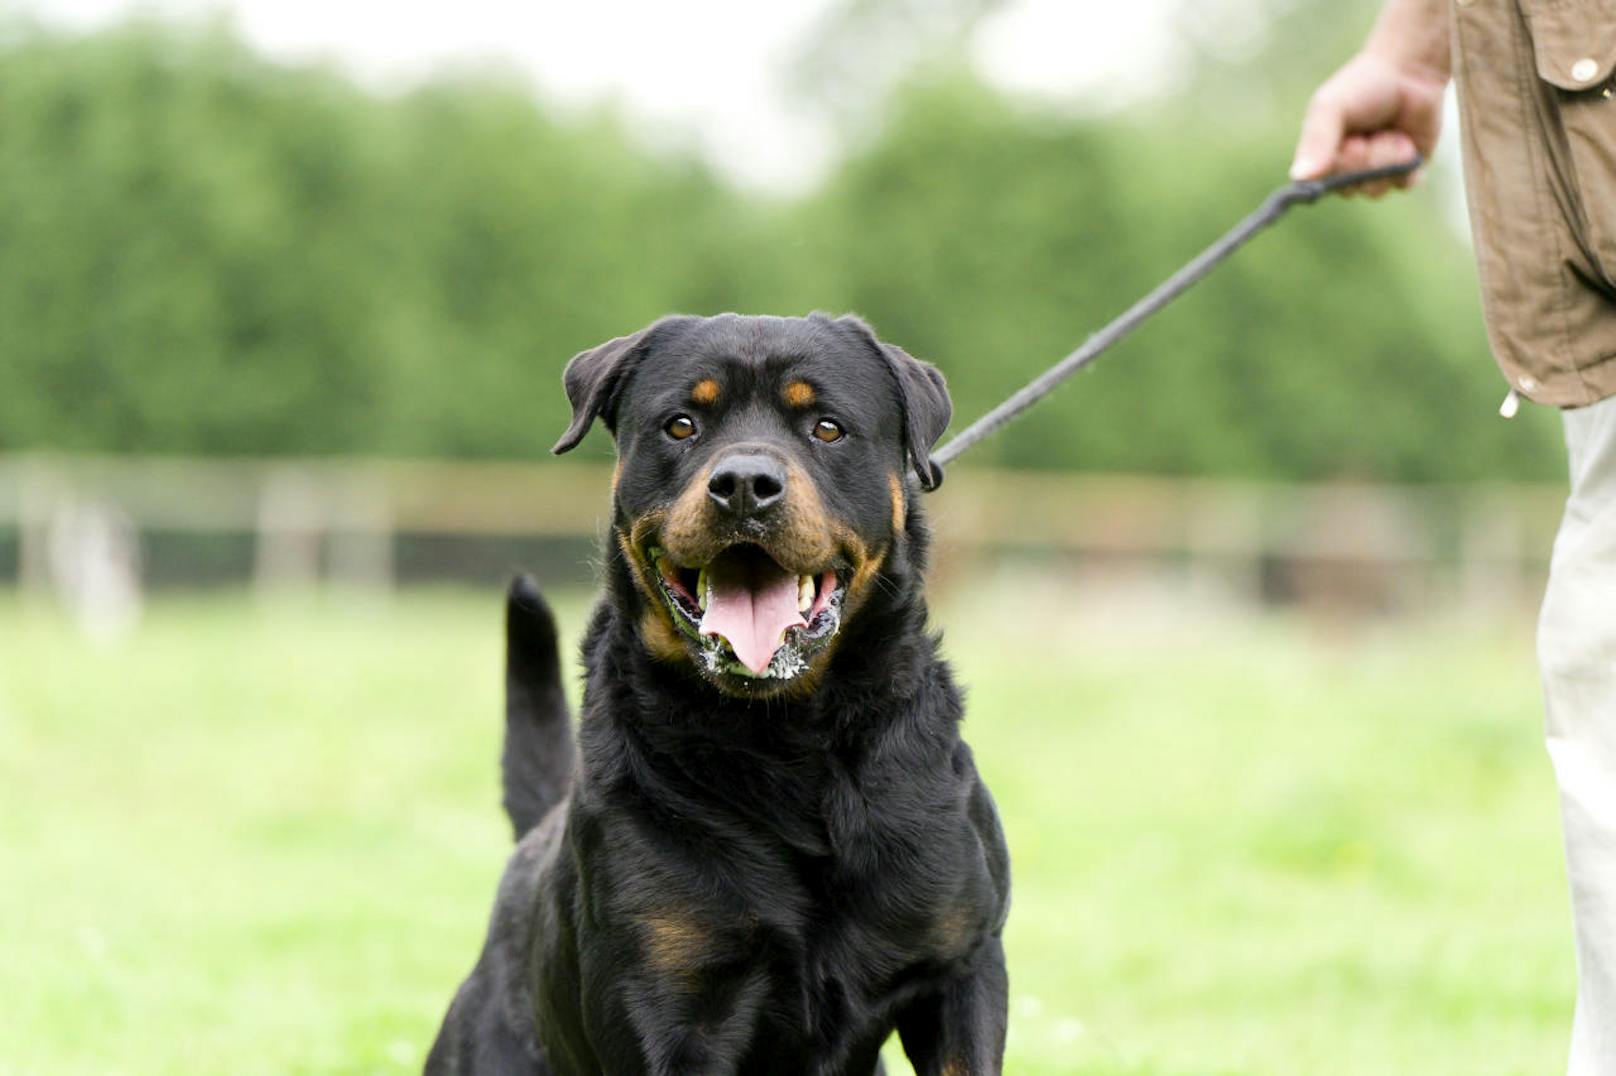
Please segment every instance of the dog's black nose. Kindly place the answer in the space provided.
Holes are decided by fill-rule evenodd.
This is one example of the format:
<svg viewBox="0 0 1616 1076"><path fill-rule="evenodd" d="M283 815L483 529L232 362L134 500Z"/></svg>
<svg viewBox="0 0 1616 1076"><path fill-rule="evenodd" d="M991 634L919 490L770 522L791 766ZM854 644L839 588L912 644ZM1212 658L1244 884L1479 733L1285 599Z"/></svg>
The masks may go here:
<svg viewBox="0 0 1616 1076"><path fill-rule="evenodd" d="M782 499L785 493L786 475L783 465L771 457L759 454L735 454L720 460L711 473L708 485L710 499L724 512L741 518L760 514Z"/></svg>

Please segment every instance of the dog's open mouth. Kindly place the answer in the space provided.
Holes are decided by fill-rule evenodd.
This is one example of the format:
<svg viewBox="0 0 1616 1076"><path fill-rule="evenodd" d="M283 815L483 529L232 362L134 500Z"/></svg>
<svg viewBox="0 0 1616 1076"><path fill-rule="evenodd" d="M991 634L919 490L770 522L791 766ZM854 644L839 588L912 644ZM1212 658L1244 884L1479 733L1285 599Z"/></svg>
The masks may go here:
<svg viewBox="0 0 1616 1076"><path fill-rule="evenodd" d="M703 567L678 566L660 547L647 550L676 624L697 643L710 671L757 679L792 679L807 670L811 656L839 630L843 585L835 568L800 575L784 568L759 545L740 544L729 547Z"/></svg>

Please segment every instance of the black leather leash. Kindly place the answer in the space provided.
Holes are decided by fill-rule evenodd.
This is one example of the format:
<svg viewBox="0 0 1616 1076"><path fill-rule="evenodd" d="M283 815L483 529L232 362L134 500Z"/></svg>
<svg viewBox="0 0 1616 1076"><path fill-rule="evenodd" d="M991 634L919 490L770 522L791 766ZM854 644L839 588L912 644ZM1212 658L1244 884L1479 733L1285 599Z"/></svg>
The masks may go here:
<svg viewBox="0 0 1616 1076"><path fill-rule="evenodd" d="M1279 219L1293 205L1314 203L1325 195L1354 185L1407 175L1420 167L1424 159L1417 154L1412 160L1390 166L1329 176L1323 179L1292 182L1273 191L1261 206L1146 296L1012 396L933 452L931 458L934 467L941 468L1030 408L1209 273L1262 230Z"/></svg>

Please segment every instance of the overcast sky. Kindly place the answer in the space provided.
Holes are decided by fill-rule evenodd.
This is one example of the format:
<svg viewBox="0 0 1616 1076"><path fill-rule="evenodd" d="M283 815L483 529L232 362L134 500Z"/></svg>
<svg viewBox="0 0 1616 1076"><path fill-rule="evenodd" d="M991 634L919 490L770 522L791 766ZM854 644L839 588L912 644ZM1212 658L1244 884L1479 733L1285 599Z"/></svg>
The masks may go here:
<svg viewBox="0 0 1616 1076"><path fill-rule="evenodd" d="M384 85L415 79L445 64L500 62L524 70L546 94L566 102L618 99L643 126L664 138L694 138L733 177L751 184L788 189L811 181L835 151L834 133L820 116L792 104L786 72L803 39L830 5L827 0L688 0L679 4L606 0L594 3L494 0L458 0L454 4L382 3L371 0L23 0L22 6L51 23L90 27L136 12L197 16L226 10L256 48L286 59L334 58L365 80ZM1172 36L1164 31L1170 0L1011 0L977 35L973 58L985 77L1007 89L1099 104L1120 104L1156 86L1172 63Z"/></svg>

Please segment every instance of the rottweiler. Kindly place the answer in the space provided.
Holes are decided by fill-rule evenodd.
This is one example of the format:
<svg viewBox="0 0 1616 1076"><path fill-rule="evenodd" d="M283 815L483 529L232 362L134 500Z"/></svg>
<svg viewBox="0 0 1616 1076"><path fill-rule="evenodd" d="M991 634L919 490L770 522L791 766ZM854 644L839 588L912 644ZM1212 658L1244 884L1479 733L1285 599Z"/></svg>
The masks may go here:
<svg viewBox="0 0 1616 1076"><path fill-rule="evenodd" d="M928 626L922 583L928 540L918 494L941 481L930 455L952 408L941 373L876 336L857 317L672 316L573 357L563 379L574 417L554 451L571 450L599 418L617 445L604 589L582 645L587 681L574 745L551 614L530 582L516 582L508 599L505 805L520 840L503 876L481 958L453 1000L425 1068L429 1074L872 1076L892 1031L922 1076L1000 1073L1007 1023L1007 976L1001 940L1008 907L1009 860L995 806L959 733L963 698Z"/></svg>

